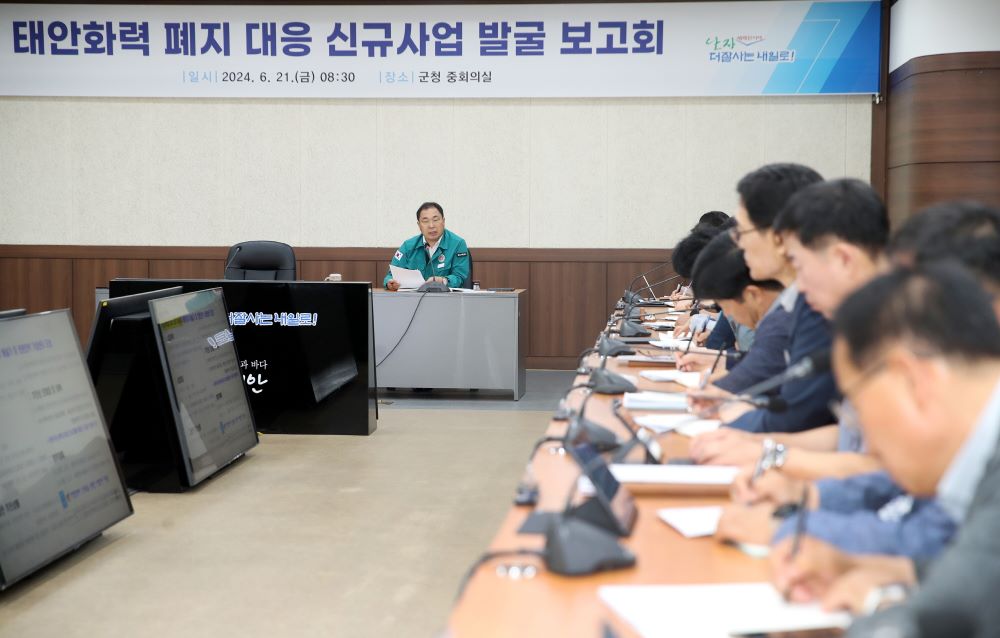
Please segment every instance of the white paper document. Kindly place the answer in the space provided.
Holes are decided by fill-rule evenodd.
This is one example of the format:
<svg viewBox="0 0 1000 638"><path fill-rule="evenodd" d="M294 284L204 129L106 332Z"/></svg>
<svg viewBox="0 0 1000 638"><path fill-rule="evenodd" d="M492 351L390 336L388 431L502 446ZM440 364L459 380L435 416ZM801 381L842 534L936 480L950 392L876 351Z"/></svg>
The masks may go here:
<svg viewBox="0 0 1000 638"><path fill-rule="evenodd" d="M660 486L673 486L681 488L723 487L730 486L740 468L733 466L661 465L653 464L611 464L609 468L613 476L620 483L627 485ZM583 496L592 496L595 491L592 483L585 475L578 478L577 491Z"/></svg>
<svg viewBox="0 0 1000 638"><path fill-rule="evenodd" d="M716 506L709 506L705 507L666 508L656 511L659 518L679 532L687 538L695 538L715 535L716 530L722 513L722 507Z"/></svg>
<svg viewBox="0 0 1000 638"><path fill-rule="evenodd" d="M655 355L624 355L617 357L618 360L627 363L631 362L638 363L658 363L662 364L673 363L675 362L675 358L673 354Z"/></svg>
<svg viewBox="0 0 1000 638"><path fill-rule="evenodd" d="M642 323L644 326L654 328L661 328L672 329L676 323L674 321L647 321Z"/></svg>
<svg viewBox="0 0 1000 638"><path fill-rule="evenodd" d="M694 371L686 372L678 370L648 370L640 372L640 376L648 380L656 382L675 382L688 388L700 388L702 376L702 372Z"/></svg>
<svg viewBox="0 0 1000 638"><path fill-rule="evenodd" d="M399 267L394 265L390 265L390 270L392 278L399 283L401 289L414 289L418 288L425 283L425 279L420 271Z"/></svg>
<svg viewBox="0 0 1000 638"><path fill-rule="evenodd" d="M740 583L742 584L611 586L600 587L598 593L601 600L645 638L672 636L688 638L719 638L734 636L848 627L851 621L850 615L843 612L825 613L818 604L793 604L788 602L768 583Z"/></svg>
<svg viewBox="0 0 1000 638"><path fill-rule="evenodd" d="M619 482L628 484L667 485L686 486L730 486L739 471L739 467L733 466L709 465L670 465L648 464L612 464L610 468L613 475Z"/></svg>
<svg viewBox="0 0 1000 638"><path fill-rule="evenodd" d="M688 399L686 393L667 393L643 391L634 393L624 393L623 405L626 409L637 410L659 410L686 411L688 407Z"/></svg>
<svg viewBox="0 0 1000 638"><path fill-rule="evenodd" d="M694 415L688 414L653 414L651 415L641 415L634 418L635 422L641 426L659 433L675 431L686 436L695 436L702 433L716 430L721 424L720 420L708 419L701 419Z"/></svg>

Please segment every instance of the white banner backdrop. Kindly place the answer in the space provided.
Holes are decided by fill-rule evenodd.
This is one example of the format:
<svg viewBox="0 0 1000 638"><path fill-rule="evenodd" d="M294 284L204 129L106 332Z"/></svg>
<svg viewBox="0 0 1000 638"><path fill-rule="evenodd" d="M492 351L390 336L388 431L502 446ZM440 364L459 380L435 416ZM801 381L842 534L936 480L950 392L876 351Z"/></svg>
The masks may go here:
<svg viewBox="0 0 1000 638"><path fill-rule="evenodd" d="M0 5L0 95L77 96L364 98L699 96L878 92L880 3L866 0L858 2L775 1L690 3L527 5L338 6Z"/></svg>

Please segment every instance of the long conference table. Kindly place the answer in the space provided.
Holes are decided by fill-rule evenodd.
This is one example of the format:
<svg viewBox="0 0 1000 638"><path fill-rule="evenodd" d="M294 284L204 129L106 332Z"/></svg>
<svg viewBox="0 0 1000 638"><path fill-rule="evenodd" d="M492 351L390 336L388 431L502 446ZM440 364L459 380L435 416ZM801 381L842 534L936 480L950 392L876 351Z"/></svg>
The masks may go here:
<svg viewBox="0 0 1000 638"><path fill-rule="evenodd" d="M598 598L598 588L607 585L665 585L762 582L768 577L766 560L752 558L732 546L722 544L711 538L687 539L659 519L656 513L660 508L726 504L729 500L726 494L664 494L662 488L649 491L630 486L639 515L630 536L619 541L636 555L635 567L576 577L562 576L547 571L540 556L497 557L478 567L450 615L446 635L459 637L476 636L639 636L633 629ZM541 445L530 462L540 489L536 506L512 506L486 551L544 548L543 534L518 534L519 528L532 511L561 511L572 482L579 478L579 468L569 455L556 453L562 444L554 442ZM591 395L584 414L590 420L616 432L620 439L631 435L614 415L612 402L621 395ZM670 432L659 437L664 459L687 456L690 438ZM685 389L676 383L652 382L640 377L636 384L639 391L679 392ZM538 573L530 578L501 575L496 568L501 565L535 565ZM608 370L638 377L639 372L647 368L610 358L607 363ZM567 422L552 420L544 435L564 436ZM584 399L583 391L570 392L566 402L576 410ZM650 412L623 411L632 428L636 428L633 418ZM588 374L575 377L574 385L586 382ZM598 365L597 355L590 356L589 365Z"/></svg>

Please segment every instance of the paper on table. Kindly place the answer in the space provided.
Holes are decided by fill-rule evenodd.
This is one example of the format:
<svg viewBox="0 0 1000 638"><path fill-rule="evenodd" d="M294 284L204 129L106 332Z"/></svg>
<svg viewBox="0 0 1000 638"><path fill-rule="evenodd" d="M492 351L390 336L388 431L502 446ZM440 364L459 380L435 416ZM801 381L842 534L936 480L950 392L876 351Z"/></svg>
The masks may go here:
<svg viewBox="0 0 1000 638"><path fill-rule="evenodd" d="M733 466L709 465L669 465L647 464L612 464L610 468L613 475L620 483L689 486L730 486L739 471L739 467Z"/></svg>
<svg viewBox="0 0 1000 638"><path fill-rule="evenodd" d="M390 265L390 271L392 278L400 284L400 288L408 288L413 289L418 288L426 282L420 271L399 267L394 265Z"/></svg>
<svg viewBox="0 0 1000 638"><path fill-rule="evenodd" d="M722 510L720 506L702 507L664 508L657 511L659 518L682 534L687 538L694 538L714 535L718 526L719 519L721 518Z"/></svg>
<svg viewBox="0 0 1000 638"><path fill-rule="evenodd" d="M697 371L691 372L685 372L678 370L647 370L640 372L640 376L648 380L656 382L675 382L689 388L699 388L701 384L702 373Z"/></svg>
<svg viewBox="0 0 1000 638"><path fill-rule="evenodd" d="M653 356L649 355L623 355L618 357L618 360L627 363L675 363L675 358L673 354L666 354Z"/></svg>
<svg viewBox="0 0 1000 638"><path fill-rule="evenodd" d="M671 321L648 321L643 323L644 326L654 328L666 328L670 329L674 327L675 322Z"/></svg>
<svg viewBox="0 0 1000 638"><path fill-rule="evenodd" d="M616 613L628 622L644 637L663 636L683 636L687 638L718 638L734 635L798 631L847 627L851 621L849 613L824 613L818 604L789 604L769 583L741 583L737 584L692 585L607 586L598 588L599 597Z"/></svg>
<svg viewBox="0 0 1000 638"><path fill-rule="evenodd" d="M623 405L626 409L645 410L661 410L684 411L688 409L688 399L686 393L666 393L642 391L644 392L628 393L624 393Z"/></svg>
<svg viewBox="0 0 1000 638"><path fill-rule="evenodd" d="M687 488L696 487L723 487L731 485L740 468L733 466L702 466L642 464L613 464L608 467L615 479L620 483L628 485L646 485L675 486ZM593 484L585 475L578 478L577 491L584 496L592 496L594 492Z"/></svg>
<svg viewBox="0 0 1000 638"><path fill-rule="evenodd" d="M634 418L635 422L641 426L660 433L673 431L690 436L694 436L691 432L700 433L715 430L720 426L720 420L701 419L694 415L686 414L654 414L652 415L641 415Z"/></svg>
<svg viewBox="0 0 1000 638"><path fill-rule="evenodd" d="M714 431L721 427L721 420L701 419L678 427L674 430L679 434L689 437L694 437L704 433Z"/></svg>

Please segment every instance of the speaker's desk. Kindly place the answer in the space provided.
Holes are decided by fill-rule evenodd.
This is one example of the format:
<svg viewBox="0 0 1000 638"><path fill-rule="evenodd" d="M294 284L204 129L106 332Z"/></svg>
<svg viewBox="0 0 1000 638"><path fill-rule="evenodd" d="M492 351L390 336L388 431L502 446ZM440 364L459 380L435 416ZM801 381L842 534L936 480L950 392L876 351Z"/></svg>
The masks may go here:
<svg viewBox="0 0 1000 638"><path fill-rule="evenodd" d="M377 383L379 387L503 390L511 391L515 400L521 399L525 390L525 359L527 348L527 314L522 306L526 302L527 292L523 289L507 292L479 292L423 293L412 291L391 292L379 288L373 292L375 355L377 366Z"/></svg>

